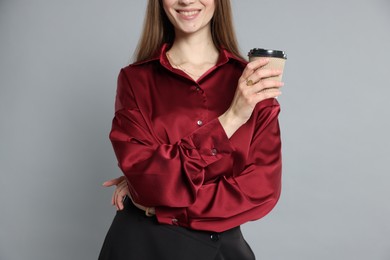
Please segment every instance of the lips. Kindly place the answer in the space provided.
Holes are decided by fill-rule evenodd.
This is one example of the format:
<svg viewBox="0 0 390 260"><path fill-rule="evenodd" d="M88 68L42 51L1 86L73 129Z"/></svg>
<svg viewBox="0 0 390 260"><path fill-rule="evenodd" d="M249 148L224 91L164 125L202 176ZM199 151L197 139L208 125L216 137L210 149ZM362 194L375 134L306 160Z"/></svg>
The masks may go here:
<svg viewBox="0 0 390 260"><path fill-rule="evenodd" d="M200 13L201 10L197 9L193 10L176 10L176 12L180 14L182 16L186 18L192 18L196 16Z"/></svg>
<svg viewBox="0 0 390 260"><path fill-rule="evenodd" d="M200 12L201 11L197 10L195 11L177 11L181 14L187 16L192 16Z"/></svg>

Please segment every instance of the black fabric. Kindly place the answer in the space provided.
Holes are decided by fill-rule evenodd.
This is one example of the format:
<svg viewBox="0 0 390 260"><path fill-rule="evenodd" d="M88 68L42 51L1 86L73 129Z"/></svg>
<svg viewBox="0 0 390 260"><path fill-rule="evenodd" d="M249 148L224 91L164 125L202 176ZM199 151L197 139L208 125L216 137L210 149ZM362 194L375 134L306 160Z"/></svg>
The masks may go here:
<svg viewBox="0 0 390 260"><path fill-rule="evenodd" d="M131 203L130 199L125 199L124 203L125 207L122 211L118 211L106 236L98 259L101 260L199 260L255 260L255 256L243 237L239 227L220 233L191 230L177 226L166 225L162 225L158 223L155 217L146 217L144 211L137 208Z"/></svg>

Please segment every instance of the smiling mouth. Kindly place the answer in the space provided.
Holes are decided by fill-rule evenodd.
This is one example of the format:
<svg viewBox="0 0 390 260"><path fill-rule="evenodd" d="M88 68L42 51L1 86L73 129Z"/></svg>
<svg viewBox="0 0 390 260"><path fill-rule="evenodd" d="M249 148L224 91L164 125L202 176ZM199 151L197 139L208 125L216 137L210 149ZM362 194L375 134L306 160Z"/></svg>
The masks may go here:
<svg viewBox="0 0 390 260"><path fill-rule="evenodd" d="M199 10L193 10L189 11L181 10L177 10L178 13L184 16L189 17L196 15L201 11Z"/></svg>

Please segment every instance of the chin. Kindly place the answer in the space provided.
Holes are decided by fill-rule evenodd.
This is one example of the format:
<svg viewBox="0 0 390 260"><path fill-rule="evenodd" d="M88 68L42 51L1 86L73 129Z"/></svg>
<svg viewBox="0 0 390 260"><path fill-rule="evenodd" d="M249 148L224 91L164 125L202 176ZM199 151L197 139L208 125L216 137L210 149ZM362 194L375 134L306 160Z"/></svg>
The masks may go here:
<svg viewBox="0 0 390 260"><path fill-rule="evenodd" d="M192 34L201 32L205 30L206 30L206 26L204 27L197 27L199 26L193 27L188 27L188 26L184 28L183 27L181 28L177 28L178 31L183 34Z"/></svg>

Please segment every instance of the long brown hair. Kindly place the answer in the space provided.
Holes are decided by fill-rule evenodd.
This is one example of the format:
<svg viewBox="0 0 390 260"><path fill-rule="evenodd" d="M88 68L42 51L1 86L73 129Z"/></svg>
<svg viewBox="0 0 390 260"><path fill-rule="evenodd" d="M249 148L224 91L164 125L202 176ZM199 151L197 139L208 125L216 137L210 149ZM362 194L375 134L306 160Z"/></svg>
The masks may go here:
<svg viewBox="0 0 390 260"><path fill-rule="evenodd" d="M152 57L161 47L165 43L172 44L175 37L175 33L173 25L169 20L162 6L162 0L148 0L142 34L135 52L135 61L137 62L146 60ZM215 6L216 4L214 15L211 21L211 32L214 45L218 48L224 48L238 57L242 58L241 54L240 54L236 37L234 30L231 5L230 0L215 0Z"/></svg>

